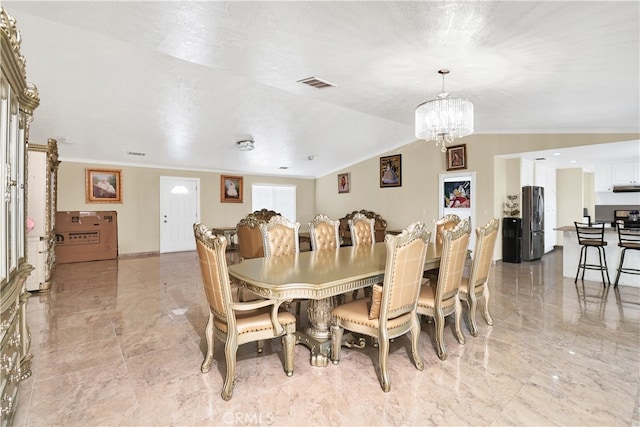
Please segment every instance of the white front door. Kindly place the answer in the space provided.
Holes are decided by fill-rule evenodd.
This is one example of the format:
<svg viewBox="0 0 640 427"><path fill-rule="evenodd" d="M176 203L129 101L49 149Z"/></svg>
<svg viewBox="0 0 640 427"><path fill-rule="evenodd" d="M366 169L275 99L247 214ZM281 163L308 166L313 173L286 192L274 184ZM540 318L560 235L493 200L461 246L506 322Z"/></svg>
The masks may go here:
<svg viewBox="0 0 640 427"><path fill-rule="evenodd" d="M196 250L192 224L200 220L200 213L199 178L185 178L160 176L160 253Z"/></svg>

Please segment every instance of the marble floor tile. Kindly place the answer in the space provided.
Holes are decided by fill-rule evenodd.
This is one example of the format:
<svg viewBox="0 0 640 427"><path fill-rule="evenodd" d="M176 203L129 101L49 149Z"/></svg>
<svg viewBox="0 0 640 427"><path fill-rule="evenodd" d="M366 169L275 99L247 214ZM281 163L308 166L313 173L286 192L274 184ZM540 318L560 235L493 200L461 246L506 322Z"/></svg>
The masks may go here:
<svg viewBox="0 0 640 427"><path fill-rule="evenodd" d="M481 301L478 316L479 336L470 336L465 312L463 328L467 343L460 345L454 336L451 318L446 322L444 338L448 358L442 362L435 353L434 324L422 318L419 350L425 369L419 372L412 363L410 339L402 336L391 343L388 363L391 382L391 392L383 393L378 381L378 351L370 345L363 349L343 348L340 363L322 368L310 366L310 349L296 345L294 376L287 377L282 366L282 345L279 339L266 343L263 354L258 354L254 343L239 347L233 398L226 403L220 396L226 368L222 343L217 342L212 367L206 375L199 372L206 348L204 334L208 313L195 252L57 265L50 293L33 293L26 308L32 339L32 376L20 384L20 396L14 426L206 426L259 425L422 426L426 425L513 426L640 426L640 288L603 288L601 283L575 281L562 277L562 249L557 249L537 261L518 264L496 262L491 277L489 307L495 322L490 328L480 313L485 303ZM237 262L237 253L228 252L229 262Z"/></svg>

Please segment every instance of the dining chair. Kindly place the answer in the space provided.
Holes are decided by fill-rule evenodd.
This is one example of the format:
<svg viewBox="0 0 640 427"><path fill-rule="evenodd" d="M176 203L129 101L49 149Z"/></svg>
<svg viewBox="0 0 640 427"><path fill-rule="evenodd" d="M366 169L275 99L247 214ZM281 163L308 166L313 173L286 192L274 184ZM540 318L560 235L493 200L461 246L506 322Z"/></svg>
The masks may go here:
<svg viewBox="0 0 640 427"><path fill-rule="evenodd" d="M443 236L442 232L445 230L450 230L454 228L461 220L460 216L453 214L445 214L444 216L436 220L433 220L433 236L434 242L438 247L442 247L443 243ZM439 269L436 269L424 272L424 277L432 281L437 281Z"/></svg>
<svg viewBox="0 0 640 427"><path fill-rule="evenodd" d="M603 286L610 285L610 281L607 264L605 247L607 246L607 242L604 238L604 223L595 223L587 224L578 222L574 222L576 230L579 245L581 246L579 262L574 283L576 283L582 269L582 275L581 280L584 280L584 275L586 270L595 270L601 272ZM596 248L598 257L598 264L595 264L595 261L589 263L588 256L588 252L589 248Z"/></svg>
<svg viewBox="0 0 640 427"><path fill-rule="evenodd" d="M256 217L252 214L249 214L238 222L236 226L236 234L238 239L240 259L250 259L264 256L264 248L262 234L260 228L260 224L265 223L265 221Z"/></svg>
<svg viewBox="0 0 640 427"><path fill-rule="evenodd" d="M368 217L362 213L358 212L353 215L353 217L348 220L351 238L353 246L362 245L371 245L375 243L375 219ZM371 288L362 289L366 297L371 294ZM352 299L357 299L358 290L352 292Z"/></svg>
<svg viewBox="0 0 640 427"><path fill-rule="evenodd" d="M422 315L434 318L435 328L437 353L440 360L445 360L447 356L444 344L444 335L445 317L454 314L455 318L455 335L460 343L464 345L465 339L460 328L462 308L459 298L459 290L464 268L470 234L470 225L468 220L462 220L451 230L443 230L443 244L442 253L437 281L433 282L427 278L422 285L418 299L417 312Z"/></svg>
<svg viewBox="0 0 640 427"><path fill-rule="evenodd" d="M454 228L461 220L460 216L453 214L447 214L437 220L433 220L434 230L433 234L435 243L439 245L443 245L443 236L442 232L445 230L450 230Z"/></svg>
<svg viewBox="0 0 640 427"><path fill-rule="evenodd" d="M295 254L299 253L299 232L300 222L292 222L280 215L276 215L270 218L268 222L260 224L260 229L262 233L265 257L271 257ZM296 299L295 303L285 303L285 307L293 312L300 313L301 301ZM263 342L259 341L257 346L262 347Z"/></svg>
<svg viewBox="0 0 640 427"><path fill-rule="evenodd" d="M476 237L475 248L472 254L472 262L469 277L463 276L461 282L459 293L460 300L465 302L468 308L469 329L472 336L476 337L478 334L478 329L476 321L476 314L478 299L484 299L484 317L487 324L493 326L493 320L489 311L489 300L490 294L488 281L490 274L494 249L497 238L500 221L499 218L492 218L485 226L476 228Z"/></svg>
<svg viewBox="0 0 640 427"><path fill-rule="evenodd" d="M354 246L361 244L371 244L375 243L375 231L374 227L375 223L374 219L368 217L361 213L356 213L348 222L352 241Z"/></svg>
<svg viewBox="0 0 640 427"><path fill-rule="evenodd" d="M267 222L259 225L262 234L265 257L274 256L287 255L295 253L299 253L299 232L300 222L292 222L280 215L275 215Z"/></svg>
<svg viewBox="0 0 640 427"><path fill-rule="evenodd" d="M383 286L375 285L371 298L357 299L335 307L332 311L331 336L332 340L331 359L333 364L338 364L341 356L341 348L344 329L378 339L378 345L380 385L385 392L390 391L390 382L387 364L390 340L411 333L412 357L417 369L422 371L424 366L418 351L420 325L416 311L416 307L430 235L424 223L416 221L398 235L385 235L386 255L385 272Z"/></svg>
<svg viewBox="0 0 640 427"><path fill-rule="evenodd" d="M310 232L311 247L313 251L329 249L336 249L340 247L339 228L340 220L331 220L326 214L318 214L308 224Z"/></svg>
<svg viewBox="0 0 640 427"><path fill-rule="evenodd" d="M207 373L210 369L213 359L215 338L225 343L226 374L221 395L224 400L230 400L233 394L236 366L236 357L238 346L245 343L281 337L284 356L284 369L288 377L293 374L296 319L291 313L279 310L280 303L276 300L264 299L248 302L233 302L225 254L227 241L224 235L215 235L203 224L196 222L193 226L197 252L205 293L209 306L209 317L205 332L207 344L207 352L201 367L202 373Z"/></svg>

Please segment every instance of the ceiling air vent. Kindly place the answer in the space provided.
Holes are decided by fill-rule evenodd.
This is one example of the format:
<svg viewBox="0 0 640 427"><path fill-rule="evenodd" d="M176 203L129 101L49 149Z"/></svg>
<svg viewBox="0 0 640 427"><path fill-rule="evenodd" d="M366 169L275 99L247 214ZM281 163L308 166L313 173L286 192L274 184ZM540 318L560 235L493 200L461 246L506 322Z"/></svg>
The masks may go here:
<svg viewBox="0 0 640 427"><path fill-rule="evenodd" d="M319 79L315 77L310 77L308 78L297 81L301 83L311 86L315 88L320 89L337 86L329 82Z"/></svg>

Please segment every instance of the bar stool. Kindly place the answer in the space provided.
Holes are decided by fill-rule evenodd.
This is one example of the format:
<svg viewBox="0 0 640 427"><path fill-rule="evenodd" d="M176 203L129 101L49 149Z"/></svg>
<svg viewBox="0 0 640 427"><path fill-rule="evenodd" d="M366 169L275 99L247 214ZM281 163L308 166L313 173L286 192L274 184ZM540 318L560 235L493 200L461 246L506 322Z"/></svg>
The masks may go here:
<svg viewBox="0 0 640 427"><path fill-rule="evenodd" d="M600 224L589 224L574 222L576 229L578 239L578 243L582 246L580 253L580 259L578 264L578 268L574 282L577 283L578 277L582 268L582 275L581 280L584 280L584 274L587 269L600 271L602 276L603 286L607 286L610 282L606 260L605 246L608 244L604 239L604 223ZM587 262L587 258L588 248L597 248L599 259L599 264L591 264ZM606 283L605 280L605 272L606 274Z"/></svg>
<svg viewBox="0 0 640 427"><path fill-rule="evenodd" d="M618 245L621 249L620 258L615 281L614 288L617 288L621 273L640 275L640 268L623 267L625 255L627 249L640 251L640 229L631 229L622 227L618 227L618 233L619 241Z"/></svg>

